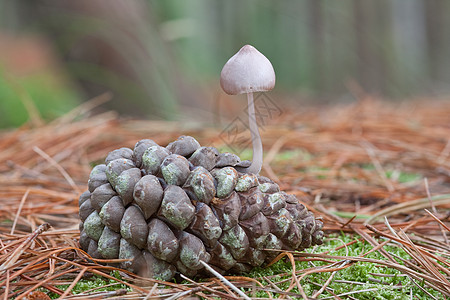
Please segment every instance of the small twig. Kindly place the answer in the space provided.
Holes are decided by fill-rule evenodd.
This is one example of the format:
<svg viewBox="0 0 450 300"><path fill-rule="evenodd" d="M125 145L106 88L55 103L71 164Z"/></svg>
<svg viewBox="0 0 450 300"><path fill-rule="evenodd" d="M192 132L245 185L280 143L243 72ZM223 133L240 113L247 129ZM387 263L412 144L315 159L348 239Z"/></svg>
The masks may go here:
<svg viewBox="0 0 450 300"><path fill-rule="evenodd" d="M72 290L82 277L87 270L89 268L85 267L78 273L78 275L77 276L65 291L60 297L62 299L64 299Z"/></svg>
<svg viewBox="0 0 450 300"><path fill-rule="evenodd" d="M300 293L304 299L307 299L307 297L304 291L302 285L301 287L300 280L297 278L296 273L296 269L295 260L292 254L293 253L285 252L288 257L290 260L292 267L292 276L298 289ZM291 283L291 286L285 291L289 291L294 287Z"/></svg>
<svg viewBox="0 0 450 300"><path fill-rule="evenodd" d="M352 229L362 237L370 244L375 248L373 249L379 249L379 253L389 260L393 262L396 262L394 258L384 249L378 241L366 232L356 227Z"/></svg>
<svg viewBox="0 0 450 300"><path fill-rule="evenodd" d="M120 283L116 282L115 283L111 283L106 285L98 286L92 288L87 290L85 290L81 293L88 295L87 294L91 295L96 293L100 293L102 292L97 290L102 289L115 286L121 285ZM86 274L86 273L82 276L86 278L86 275L91 276L93 275L91 274ZM62 277L61 275L60 280ZM69 279L69 280L73 281L70 279ZM67 275L66 277L68 277Z"/></svg>
<svg viewBox="0 0 450 300"><path fill-rule="evenodd" d="M84 114L105 103L111 100L114 95L110 92L106 92L99 95L83 103L75 108L71 111L65 114L51 122L50 125L54 124L57 125L66 124L74 120L78 116Z"/></svg>
<svg viewBox="0 0 450 300"><path fill-rule="evenodd" d="M28 188L22 198L15 216L11 230L10 234L13 235L14 233L15 228L20 215L22 209L26 199L27 199L28 195L29 195L30 189Z"/></svg>
<svg viewBox="0 0 450 300"><path fill-rule="evenodd" d="M424 210L432 217L443 227L447 230L450 231L450 227L449 227L438 218L426 209ZM447 242L448 244L448 241Z"/></svg>
<svg viewBox="0 0 450 300"><path fill-rule="evenodd" d="M262 276L263 279L267 282L277 291L282 292L282 290L274 283L266 276ZM272 295L270 294L269 293L270 299L272 299ZM290 298L291 300L291 297L287 296L289 300Z"/></svg>
<svg viewBox="0 0 450 300"><path fill-rule="evenodd" d="M381 210L376 213L366 220L364 224L371 224L375 222L379 217L390 216L395 213L400 212L404 213L410 211L419 209L423 209L429 207L429 202L428 198L423 198L415 200L409 201L392 206ZM434 205L444 205L450 203L450 194L442 194L444 195L439 195L431 197L433 201Z"/></svg>
<svg viewBox="0 0 450 300"><path fill-rule="evenodd" d="M158 286L158 283L155 283L152 287L150 291L149 291L144 299L144 300L148 300L149 298L150 297L151 297L156 290Z"/></svg>
<svg viewBox="0 0 450 300"><path fill-rule="evenodd" d="M91 298L98 299L104 299L116 296L122 296L127 294L129 292L125 289L117 289L119 290L111 291L102 291L88 294L85 292L78 294L70 296L68 296L64 299L87 299ZM127 299L125 298L118 298L121 299Z"/></svg>
<svg viewBox="0 0 450 300"><path fill-rule="evenodd" d="M442 151L437 159L438 164L443 164L448 156L449 156L450 152L450 139L449 139L446 144L446 145Z"/></svg>
<svg viewBox="0 0 450 300"><path fill-rule="evenodd" d="M56 294L61 295L63 294L63 291L59 289L52 285L48 284L44 284L43 287ZM27 280L31 281L36 280L24 274L21 274L20 276Z"/></svg>
<svg viewBox="0 0 450 300"><path fill-rule="evenodd" d="M194 293L201 290L200 286L195 288L184 291L179 292L175 294L168 298L166 299L169 300L174 300L179 299L183 297Z"/></svg>
<svg viewBox="0 0 450 300"><path fill-rule="evenodd" d="M384 222L386 226L389 230L395 237L400 238L395 230L393 229L388 220L386 216L384 219Z"/></svg>
<svg viewBox="0 0 450 300"><path fill-rule="evenodd" d="M34 151L46 160L60 172L66 180L72 187L77 193L80 193L80 190L74 181L62 166L60 165L51 157L37 146L33 146L33 151Z"/></svg>
<svg viewBox="0 0 450 300"><path fill-rule="evenodd" d="M308 271L299 276L299 281L300 281L305 277L310 274L328 272L332 272L334 273L338 271L348 267L352 264L350 260L344 260L341 264L340 266L331 268L331 265L330 265L322 267L323 268ZM310 299L305 295L304 290L300 290L302 297L306 300ZM324 291L321 289L318 291L319 295ZM327 279L327 283L325 284L325 288L327 287L329 283ZM333 265L337 264L338 262L334 263ZM331 277L330 281L334 277Z"/></svg>
<svg viewBox="0 0 450 300"><path fill-rule="evenodd" d="M416 283L412 278L408 276L411 282L415 285L425 293L433 299L435 300L439 300L436 298L430 293L424 289L421 285Z"/></svg>
<svg viewBox="0 0 450 300"><path fill-rule="evenodd" d="M450 283L444 275L437 270L440 269L444 272L449 273L448 269L442 270L443 267L436 262L432 260L428 257L427 252L421 251L419 249L411 240L401 228L400 233L403 239L411 246L415 253L411 251L407 251L413 258L425 268L428 272L432 274L438 279L445 283L446 288L450 293Z"/></svg>
<svg viewBox="0 0 450 300"><path fill-rule="evenodd" d="M368 274L373 275L371 276L386 277L404 277L408 275L404 274L387 274L377 273L373 273L369 272Z"/></svg>
<svg viewBox="0 0 450 300"><path fill-rule="evenodd" d="M390 283L385 282L379 279L368 277L367 280L378 284L386 285L390 285Z"/></svg>
<svg viewBox="0 0 450 300"><path fill-rule="evenodd" d="M33 233L29 235L25 241L21 243L21 245L15 249L8 260L0 266L0 272L7 269L13 265L19 258L22 253L30 246L32 242L38 235L47 230L50 228L50 224L46 223L40 225Z"/></svg>
<svg viewBox="0 0 450 300"><path fill-rule="evenodd" d="M348 246L349 246L358 242L364 241L364 239L363 238L359 238L347 243L337 247L332 250L327 250L329 251L322 252L322 254L327 254L333 251L337 251L343 248L347 248L346 253L348 253ZM336 238L336 239L333 240L341 241L343 243L341 240Z"/></svg>
<svg viewBox="0 0 450 300"><path fill-rule="evenodd" d="M6 282L4 294L4 300L8 300L9 286L10 280L10 276L9 276L10 274L8 269L6 272Z"/></svg>
<svg viewBox="0 0 450 300"><path fill-rule="evenodd" d="M55 275L50 276L45 279L41 281L40 281L32 287L28 291L23 294L19 295L16 299L18 300L22 299L28 295L30 293L41 286L42 286L52 280L62 275L73 272L73 270L72 269L68 269L58 274L53 274Z"/></svg>
<svg viewBox="0 0 450 300"><path fill-rule="evenodd" d="M235 296L233 292L230 290L228 286L224 284L221 280L216 278L212 278L212 279L211 283L212 282L217 284L222 288L229 294ZM193 280L192 283L196 284Z"/></svg>
<svg viewBox="0 0 450 300"><path fill-rule="evenodd" d="M292 267L292 271L291 282L289 287L286 291L288 292L294 288L296 285L299 290L300 293L304 299L308 299L301 285L299 280L296 275L296 273L295 260L291 252L286 251L284 251L281 253L268 264L267 267L272 265L281 259L285 256L287 256L290 260Z"/></svg>
<svg viewBox="0 0 450 300"><path fill-rule="evenodd" d="M435 215L437 215L437 211L435 206L432 200L430 191L427 178L424 178L424 180L427 196L431 206L432 210ZM445 242L448 245L450 245L445 231L443 227L442 228L443 223L438 219L435 217L425 209L433 218L438 220L439 226ZM450 231L450 229L444 225L446 228L446 229Z"/></svg>
<svg viewBox="0 0 450 300"><path fill-rule="evenodd" d="M366 141L360 141L361 144L371 160L373 165L374 165L375 169L379 175L385 186L389 192L394 192L395 190L394 186L393 185L387 177L385 172L381 164L377 158L375 152L374 148L375 148L370 142Z"/></svg>
<svg viewBox="0 0 450 300"><path fill-rule="evenodd" d="M89 271L90 272L109 279L120 283L126 285L131 288L143 294L146 294L147 292L146 290L138 286L117 278L101 271L98 270L113 270L117 268L106 266L98 266L95 268L90 268ZM53 257L58 260L62 261L82 269L83 266L75 262L68 260L65 259L61 257L55 257L57 256ZM152 282L157 282L164 283L167 285L172 286L176 285L166 282L162 282L151 279Z"/></svg>
<svg viewBox="0 0 450 300"><path fill-rule="evenodd" d="M359 285L364 285L367 283L363 282L359 282L347 280L336 280L333 282L340 283L350 284Z"/></svg>
<svg viewBox="0 0 450 300"><path fill-rule="evenodd" d="M413 249L408 249L404 243L401 244L402 248L413 258L429 272L429 274L434 275L435 279L442 281L445 285L449 285L450 283L446 280L445 276L440 273L437 268L441 268L441 266L437 264L424 255L423 251L420 251L418 247L413 243L402 229L400 229L400 234L397 233L390 225L386 217L385 220L385 224L394 235L398 238L403 240L406 244ZM413 279L409 276L410 280ZM429 253L424 253L427 254Z"/></svg>
<svg viewBox="0 0 450 300"><path fill-rule="evenodd" d="M230 294L223 293L207 286L208 285L203 284L203 285L198 283L187 277L182 274L180 274L180 277L193 284L199 288L202 289L206 290L212 293L213 294L215 294L223 299L224 298L228 299L232 299L233 300L238 298L233 294L230 291Z"/></svg>
<svg viewBox="0 0 450 300"><path fill-rule="evenodd" d="M204 261L200 260L200 263L210 272L221 280L232 289L236 292L242 297L247 300L251 300L248 296L235 286L219 273L216 271L206 263Z"/></svg>
<svg viewBox="0 0 450 300"><path fill-rule="evenodd" d="M342 225L341 224L341 228L343 228L350 224L350 223L354 221L357 216L358 215L354 215L354 216L350 218L347 222Z"/></svg>
<svg viewBox="0 0 450 300"><path fill-rule="evenodd" d="M336 295L336 296L340 297L344 296L348 296L353 294L357 294L366 292L370 292L380 290L377 288L372 288L370 289L360 290L356 291L352 291ZM335 297L333 296L329 296L331 297L320 298L323 299L331 299Z"/></svg>
<svg viewBox="0 0 450 300"><path fill-rule="evenodd" d="M337 272L338 271L333 271L325 283L312 297L313 298L318 298L328 286L331 282ZM339 265L339 267L343 267L344 265L348 263L348 261L344 261L345 262L341 262L343 263Z"/></svg>
<svg viewBox="0 0 450 300"><path fill-rule="evenodd" d="M437 212L436 207L435 207L431 198L431 195L429 187L428 180L427 178L424 178L424 182L426 191L427 197L430 203L430 205L434 213L437 214Z"/></svg>

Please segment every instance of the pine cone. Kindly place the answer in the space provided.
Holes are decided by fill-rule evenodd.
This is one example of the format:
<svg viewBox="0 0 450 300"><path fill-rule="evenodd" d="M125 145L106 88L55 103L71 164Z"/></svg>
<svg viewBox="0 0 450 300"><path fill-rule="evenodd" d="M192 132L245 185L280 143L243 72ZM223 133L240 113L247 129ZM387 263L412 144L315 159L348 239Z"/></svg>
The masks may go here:
<svg viewBox="0 0 450 300"><path fill-rule="evenodd" d="M322 225L295 197L279 190L279 186L266 177L239 173L234 167L247 167L249 163L230 153L220 153L213 147L202 147L193 137L183 136L163 148L150 140L140 140L133 150L126 148L117 149L109 153L104 163L93 168L88 183L88 190L81 195L79 200L80 232L80 247L93 257L111 259L117 258L130 260L121 263L120 267L143 276L169 280L178 272L192 277L202 270L201 259L223 273L245 272L272 260L277 252L262 249L300 250L322 243L323 236Z"/></svg>

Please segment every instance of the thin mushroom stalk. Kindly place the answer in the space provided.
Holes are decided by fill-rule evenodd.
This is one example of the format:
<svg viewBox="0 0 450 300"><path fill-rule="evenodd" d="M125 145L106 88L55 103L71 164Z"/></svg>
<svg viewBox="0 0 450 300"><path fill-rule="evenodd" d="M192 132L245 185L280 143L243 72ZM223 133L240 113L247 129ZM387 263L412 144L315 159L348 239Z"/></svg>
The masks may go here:
<svg viewBox="0 0 450 300"><path fill-rule="evenodd" d="M230 95L235 95L247 93L248 103L249 123L251 134L253 149L253 156L251 165L246 168L237 168L240 172L247 173L259 174L263 163L263 149L258 127L256 120L253 93L267 91L273 89L275 82L275 73L271 63L265 56L252 46L246 44L233 56L227 62L222 69L220 82L223 90Z"/></svg>
<svg viewBox="0 0 450 300"><path fill-rule="evenodd" d="M258 174L261 170L263 162L263 147L256 118L255 108L254 101L253 92L247 93L248 105L249 124L250 128L252 144L253 148L253 153L252 162L250 166L246 168L239 168L239 172L248 173Z"/></svg>

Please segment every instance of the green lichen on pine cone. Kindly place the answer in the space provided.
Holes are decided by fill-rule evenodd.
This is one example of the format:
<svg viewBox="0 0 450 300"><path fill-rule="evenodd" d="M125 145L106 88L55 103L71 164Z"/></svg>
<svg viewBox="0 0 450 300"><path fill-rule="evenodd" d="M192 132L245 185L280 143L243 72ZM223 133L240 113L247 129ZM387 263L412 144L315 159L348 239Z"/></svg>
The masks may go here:
<svg viewBox="0 0 450 300"><path fill-rule="evenodd" d="M240 160L238 156L230 153L221 153L213 147L203 147L191 136L183 136L164 147L147 138L138 142L134 149L122 148L109 152L104 163L93 168L88 181L88 190L81 195L79 200L80 230L80 247L94 258L127 259L119 263L121 267L142 276L170 280L178 272L188 276L194 276L204 271L200 260L205 261L222 273L234 273L245 272L269 262L275 257L276 252L265 249L301 250L322 243L323 238L322 223L294 196L281 191L278 185L266 177L240 173L238 168L248 166L249 162Z"/></svg>

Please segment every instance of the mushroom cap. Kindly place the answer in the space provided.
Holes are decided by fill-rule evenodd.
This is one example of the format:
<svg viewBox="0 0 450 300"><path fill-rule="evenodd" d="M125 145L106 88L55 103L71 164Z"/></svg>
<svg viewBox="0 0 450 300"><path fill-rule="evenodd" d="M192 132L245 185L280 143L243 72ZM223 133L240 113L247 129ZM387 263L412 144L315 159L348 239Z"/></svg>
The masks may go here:
<svg viewBox="0 0 450 300"><path fill-rule="evenodd" d="M222 69L220 83L223 90L230 95L235 95L245 93L272 90L275 84L275 73L272 65L268 59L254 47L250 45L245 45L233 56L229 59Z"/></svg>

